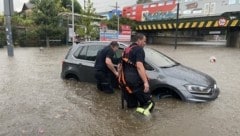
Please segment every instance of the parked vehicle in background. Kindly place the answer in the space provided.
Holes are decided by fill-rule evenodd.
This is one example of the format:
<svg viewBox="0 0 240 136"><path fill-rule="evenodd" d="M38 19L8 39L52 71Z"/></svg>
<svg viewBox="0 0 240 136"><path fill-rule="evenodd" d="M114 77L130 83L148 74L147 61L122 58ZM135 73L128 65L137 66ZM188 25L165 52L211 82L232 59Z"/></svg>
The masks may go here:
<svg viewBox="0 0 240 136"><path fill-rule="evenodd" d="M184 101L193 102L205 102L216 99L220 92L215 80L213 78L206 74L183 65L175 61L169 57L158 51L144 46L145 56L146 56L144 65L148 75L150 88L151 93L160 97L171 96L178 98ZM98 51L102 49L111 42L103 42L95 41L93 42L86 42L75 45L70 48L62 64L62 68L61 77L64 79L71 79L76 80L82 82L86 82L95 83L94 72L94 65ZM113 63L117 65L120 60L122 52L127 46L126 44L119 42L119 49L113 59Z"/></svg>

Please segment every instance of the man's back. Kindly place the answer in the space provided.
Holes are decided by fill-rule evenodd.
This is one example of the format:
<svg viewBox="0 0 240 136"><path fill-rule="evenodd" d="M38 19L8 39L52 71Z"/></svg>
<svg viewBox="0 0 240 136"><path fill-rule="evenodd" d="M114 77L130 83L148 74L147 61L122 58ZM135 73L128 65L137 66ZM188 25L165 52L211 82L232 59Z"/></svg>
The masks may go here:
<svg viewBox="0 0 240 136"><path fill-rule="evenodd" d="M107 66L105 62L106 57L110 57L110 59L112 55L113 57L114 52L112 50L110 46L108 46L104 48L98 52L97 57L95 63L95 69L98 70L105 72L109 71Z"/></svg>

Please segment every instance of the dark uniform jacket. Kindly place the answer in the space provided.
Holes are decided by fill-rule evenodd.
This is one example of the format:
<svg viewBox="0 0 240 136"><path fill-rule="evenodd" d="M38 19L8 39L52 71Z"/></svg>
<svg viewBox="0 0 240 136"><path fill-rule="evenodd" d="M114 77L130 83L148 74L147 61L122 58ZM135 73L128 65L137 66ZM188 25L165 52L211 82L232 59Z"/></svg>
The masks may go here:
<svg viewBox="0 0 240 136"><path fill-rule="evenodd" d="M130 87L135 88L143 85L143 82L138 73L136 66L126 63L123 63L125 79L127 83ZM135 43L131 44L130 47L132 47L128 55L128 59L134 64L136 65L137 60L138 61L143 63L144 64L145 57L145 53L143 49L144 48L139 46Z"/></svg>
<svg viewBox="0 0 240 136"><path fill-rule="evenodd" d="M97 57L95 63L95 68L97 71L101 71L106 73L110 72L110 70L107 66L105 62L106 57L111 58L109 59L113 60L114 52L110 46L108 46L104 48L98 52Z"/></svg>

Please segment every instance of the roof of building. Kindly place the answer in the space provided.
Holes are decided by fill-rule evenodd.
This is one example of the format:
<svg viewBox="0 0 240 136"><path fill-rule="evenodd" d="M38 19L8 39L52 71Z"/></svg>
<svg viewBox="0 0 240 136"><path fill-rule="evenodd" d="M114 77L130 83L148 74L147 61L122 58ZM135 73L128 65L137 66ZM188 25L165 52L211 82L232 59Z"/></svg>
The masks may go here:
<svg viewBox="0 0 240 136"><path fill-rule="evenodd" d="M34 4L33 4L29 2L28 3L24 3L22 10L22 12L26 10L31 9L34 7Z"/></svg>

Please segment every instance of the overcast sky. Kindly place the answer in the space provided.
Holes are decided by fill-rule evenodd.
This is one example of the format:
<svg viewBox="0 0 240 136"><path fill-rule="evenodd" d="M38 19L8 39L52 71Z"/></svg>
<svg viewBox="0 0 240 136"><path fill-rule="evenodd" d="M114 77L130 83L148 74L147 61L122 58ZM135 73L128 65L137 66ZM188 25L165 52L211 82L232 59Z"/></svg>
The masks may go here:
<svg viewBox="0 0 240 136"><path fill-rule="evenodd" d="M124 6L133 5L136 3L136 0L92 0L93 4L96 9L96 12L100 12L109 11L113 9L116 4L117 1L119 6L122 9ZM22 8L24 3L30 1L28 0L13 0L14 4L14 11L21 11ZM3 13L3 6L4 0L0 0L0 13ZM83 8L84 0L78 0L79 2L82 6Z"/></svg>

